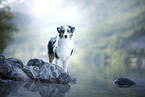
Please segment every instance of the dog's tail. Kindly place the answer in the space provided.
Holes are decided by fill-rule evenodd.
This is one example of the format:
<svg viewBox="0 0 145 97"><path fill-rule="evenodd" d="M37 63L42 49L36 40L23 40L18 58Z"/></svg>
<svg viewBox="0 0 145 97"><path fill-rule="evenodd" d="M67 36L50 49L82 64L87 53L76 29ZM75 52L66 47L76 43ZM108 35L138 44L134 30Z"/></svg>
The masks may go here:
<svg viewBox="0 0 145 97"><path fill-rule="evenodd" d="M53 37L49 40L47 48L48 48L48 52L49 62L51 62L52 64L54 57L55 59L55 48L57 37L58 36L54 37Z"/></svg>

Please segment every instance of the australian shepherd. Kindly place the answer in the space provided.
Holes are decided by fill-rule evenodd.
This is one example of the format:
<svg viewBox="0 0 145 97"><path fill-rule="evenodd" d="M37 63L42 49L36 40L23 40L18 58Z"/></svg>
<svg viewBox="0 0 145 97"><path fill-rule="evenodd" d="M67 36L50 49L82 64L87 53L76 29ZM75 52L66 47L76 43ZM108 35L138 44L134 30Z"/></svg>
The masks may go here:
<svg viewBox="0 0 145 97"><path fill-rule="evenodd" d="M63 64L63 68L65 72L67 72L68 64L69 64L70 56L72 55L73 51L73 47L74 33L75 27L67 25L64 25L60 27L57 27L58 35L54 37L51 38L48 43L48 52L49 62L53 63L54 58L55 60L55 65L56 63L59 67L62 63Z"/></svg>

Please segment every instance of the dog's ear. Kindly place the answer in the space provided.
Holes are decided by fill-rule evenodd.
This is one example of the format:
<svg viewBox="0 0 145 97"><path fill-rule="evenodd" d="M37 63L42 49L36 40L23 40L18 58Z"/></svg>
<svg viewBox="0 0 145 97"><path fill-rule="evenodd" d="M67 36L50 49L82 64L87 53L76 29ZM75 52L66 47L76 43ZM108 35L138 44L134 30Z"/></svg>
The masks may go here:
<svg viewBox="0 0 145 97"><path fill-rule="evenodd" d="M70 25L71 29L71 32L74 33L75 27L71 26Z"/></svg>
<svg viewBox="0 0 145 97"><path fill-rule="evenodd" d="M58 33L62 32L60 31L61 27L57 27L57 28Z"/></svg>

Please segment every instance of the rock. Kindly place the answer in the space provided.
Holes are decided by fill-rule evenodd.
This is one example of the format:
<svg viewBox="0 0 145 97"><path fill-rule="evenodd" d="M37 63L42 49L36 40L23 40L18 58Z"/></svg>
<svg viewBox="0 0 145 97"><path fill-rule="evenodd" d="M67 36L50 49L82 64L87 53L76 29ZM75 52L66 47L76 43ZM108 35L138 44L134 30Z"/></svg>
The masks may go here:
<svg viewBox="0 0 145 97"><path fill-rule="evenodd" d="M27 64L27 66L38 66L40 69L46 62L41 59L33 58L35 59L30 59Z"/></svg>
<svg viewBox="0 0 145 97"><path fill-rule="evenodd" d="M6 58L2 55L0 55L0 76L3 82L3 80L7 80L6 81L9 79L17 81L27 81L31 79L20 69L23 68L23 64L21 60L15 58L11 58L5 59Z"/></svg>
<svg viewBox="0 0 145 97"><path fill-rule="evenodd" d="M0 55L0 81L3 82L7 82L7 80L22 81L29 81L34 80L45 82L58 83L62 84L63 83L71 83L73 84L76 79L72 76L71 76L67 73L60 67L57 65L51 63L47 63L45 62L41 59L30 59L28 63L27 62L27 66L24 66L21 60L15 58L11 58L5 59L6 58L2 55Z"/></svg>
<svg viewBox="0 0 145 97"><path fill-rule="evenodd" d="M8 60L11 65L11 66L15 66L21 68L21 70L24 66L23 62L20 60L16 58L9 58L6 60Z"/></svg>
<svg viewBox="0 0 145 97"><path fill-rule="evenodd" d="M58 82L62 84L63 83L69 83L71 80L71 76L70 78L69 74L65 73L61 73L58 78Z"/></svg>
<svg viewBox="0 0 145 97"><path fill-rule="evenodd" d="M116 79L113 83L119 87L124 88L135 84L135 82L134 82L128 78L126 77L121 77L117 79Z"/></svg>
<svg viewBox="0 0 145 97"><path fill-rule="evenodd" d="M47 63L45 64L44 64L40 70L40 75L39 76L41 80L42 81L46 81L56 83L57 81L56 77L57 78L59 76L61 70L59 71L58 69L57 71L57 66L51 63Z"/></svg>
<svg viewBox="0 0 145 97"><path fill-rule="evenodd" d="M5 57L2 55L0 55L0 75L4 75L7 74L12 71L12 68L9 62L10 61L5 60Z"/></svg>
<svg viewBox="0 0 145 97"><path fill-rule="evenodd" d="M31 80L27 75L27 74L23 72L24 71L19 68L14 66L13 68L12 66L12 72L10 72L7 76L7 78L15 81L31 81Z"/></svg>
<svg viewBox="0 0 145 97"><path fill-rule="evenodd" d="M27 66L22 69L32 80L37 79L37 77L39 74L39 67L35 66Z"/></svg>
<svg viewBox="0 0 145 97"><path fill-rule="evenodd" d="M73 75L70 75L70 80L69 85L71 85L76 84L77 80L77 77Z"/></svg>
<svg viewBox="0 0 145 97"><path fill-rule="evenodd" d="M70 75L65 72L64 71L62 68L56 65L51 63L46 63L48 64L44 64L40 70L40 72L39 77L41 81L44 81L54 83L67 83L71 81L71 79Z"/></svg>

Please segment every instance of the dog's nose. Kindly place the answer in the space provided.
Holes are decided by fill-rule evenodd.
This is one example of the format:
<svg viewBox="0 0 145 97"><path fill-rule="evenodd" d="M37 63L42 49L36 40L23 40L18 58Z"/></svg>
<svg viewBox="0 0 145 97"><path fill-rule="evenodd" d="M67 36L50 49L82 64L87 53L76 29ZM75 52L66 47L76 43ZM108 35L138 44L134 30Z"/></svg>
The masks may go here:
<svg viewBox="0 0 145 97"><path fill-rule="evenodd" d="M65 35L65 38L67 38L67 35Z"/></svg>

